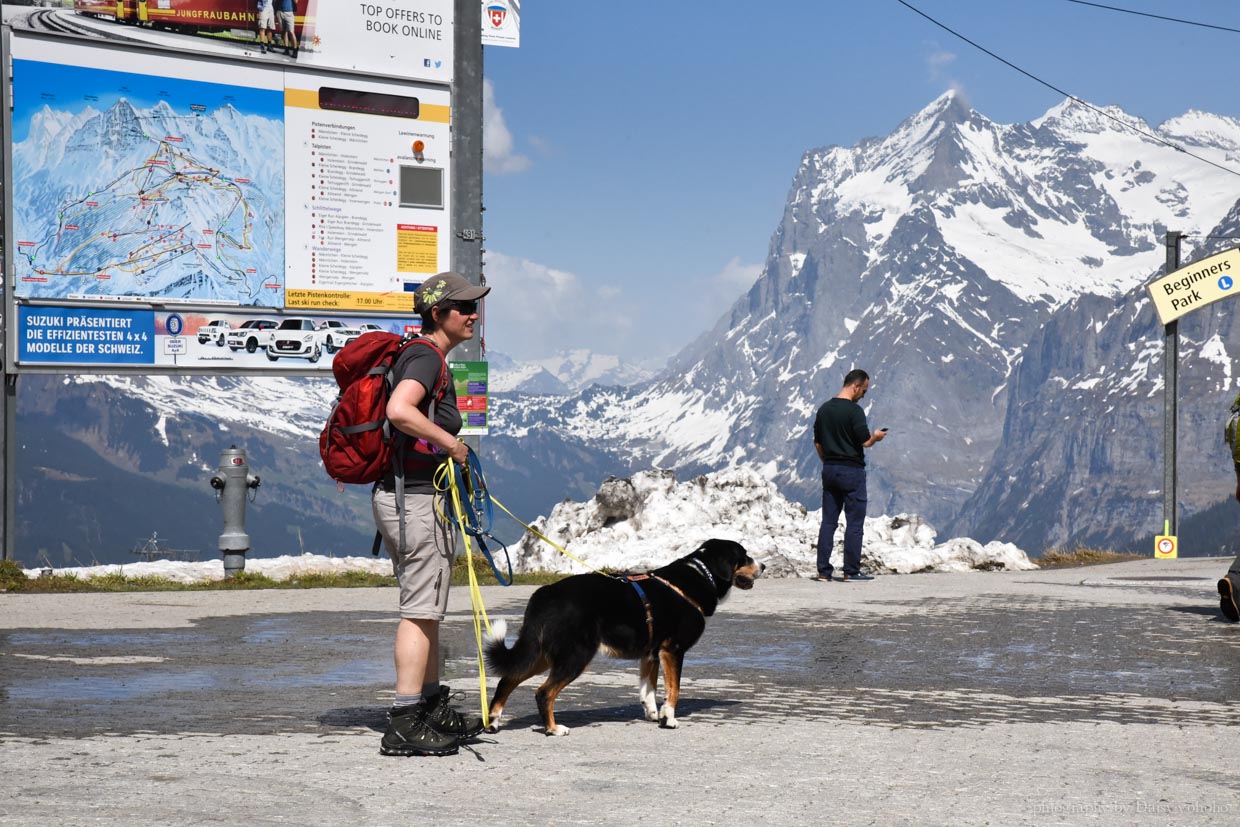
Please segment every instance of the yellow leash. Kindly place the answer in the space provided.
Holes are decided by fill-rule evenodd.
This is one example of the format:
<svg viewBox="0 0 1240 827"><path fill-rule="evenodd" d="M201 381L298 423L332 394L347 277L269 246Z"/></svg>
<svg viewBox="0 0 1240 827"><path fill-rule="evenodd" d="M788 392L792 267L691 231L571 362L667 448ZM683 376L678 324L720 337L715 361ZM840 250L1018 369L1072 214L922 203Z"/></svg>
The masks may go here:
<svg viewBox="0 0 1240 827"><path fill-rule="evenodd" d="M438 491L443 491L442 478L446 476L456 523L465 546L472 612L477 649L481 711L484 727L489 727L489 709L484 656L483 631L484 625L488 635L492 634L491 625L488 618L474 567L472 549L469 533L464 530L465 518L456 475L450 467L451 460L445 460L435 472L435 486ZM448 519L445 515L439 514L441 518Z"/></svg>
<svg viewBox="0 0 1240 827"><path fill-rule="evenodd" d="M584 560L570 552L565 548L556 543L521 520L502 504L499 500L492 496L491 501L527 531L536 537L554 548L559 552L596 573L607 575L607 573L593 566Z"/></svg>

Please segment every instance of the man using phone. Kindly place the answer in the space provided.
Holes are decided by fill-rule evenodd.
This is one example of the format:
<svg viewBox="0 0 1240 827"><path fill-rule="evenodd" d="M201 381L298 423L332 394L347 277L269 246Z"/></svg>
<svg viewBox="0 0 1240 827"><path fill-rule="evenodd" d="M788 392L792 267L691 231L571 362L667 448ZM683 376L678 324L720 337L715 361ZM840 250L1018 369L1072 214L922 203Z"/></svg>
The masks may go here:
<svg viewBox="0 0 1240 827"><path fill-rule="evenodd" d="M813 426L814 447L822 463L823 513L818 540L816 581L868 581L874 578L860 570L861 551L867 504L866 476L864 450L883 440L887 434L887 427L871 433L863 410L858 403L868 392L869 376L863 369L853 369L846 374L841 391L819 408ZM830 559L841 510L845 519L843 572L836 577Z"/></svg>

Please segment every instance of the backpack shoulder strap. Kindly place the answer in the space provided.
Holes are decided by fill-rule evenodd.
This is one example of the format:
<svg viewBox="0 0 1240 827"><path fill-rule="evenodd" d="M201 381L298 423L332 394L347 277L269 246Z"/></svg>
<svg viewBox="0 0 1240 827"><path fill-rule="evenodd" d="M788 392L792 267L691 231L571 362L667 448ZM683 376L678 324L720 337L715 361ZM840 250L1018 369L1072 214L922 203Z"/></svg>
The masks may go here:
<svg viewBox="0 0 1240 827"><path fill-rule="evenodd" d="M446 358L437 345L429 338L418 336L403 344L399 352L403 353L405 348L416 343L420 343L430 348L438 357L440 361L440 369L436 381L435 387L432 391L432 410L435 403L443 399L446 394L448 383L448 370Z"/></svg>

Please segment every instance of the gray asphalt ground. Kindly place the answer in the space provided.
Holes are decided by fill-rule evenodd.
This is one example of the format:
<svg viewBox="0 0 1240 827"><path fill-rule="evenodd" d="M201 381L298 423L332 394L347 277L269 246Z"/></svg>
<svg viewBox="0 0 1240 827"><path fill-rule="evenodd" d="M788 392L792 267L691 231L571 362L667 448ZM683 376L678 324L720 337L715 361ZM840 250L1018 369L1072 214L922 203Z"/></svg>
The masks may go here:
<svg viewBox="0 0 1240 827"><path fill-rule="evenodd" d="M572 734L550 739L538 731L532 681L513 693L502 730L447 758L390 758L376 751L391 690L395 593L392 589L56 595L0 594L0 825L63 825L754 824L1240 824L1240 626L1220 619L1215 583L1230 561L1191 558L1040 572L885 576L866 584L771 579L731 596L687 658L677 731L640 720L635 664L601 658L560 697L557 718ZM479 688L468 589L456 589L445 628L446 678L476 709ZM516 628L531 587L485 588L488 611Z"/></svg>

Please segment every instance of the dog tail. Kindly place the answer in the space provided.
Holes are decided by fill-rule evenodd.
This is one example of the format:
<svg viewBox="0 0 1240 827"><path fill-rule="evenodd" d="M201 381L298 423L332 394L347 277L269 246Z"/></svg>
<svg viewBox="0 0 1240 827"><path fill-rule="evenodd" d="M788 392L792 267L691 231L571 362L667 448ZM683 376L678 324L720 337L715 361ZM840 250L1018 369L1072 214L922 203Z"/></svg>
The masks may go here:
<svg viewBox="0 0 1240 827"><path fill-rule="evenodd" d="M531 646L524 635L520 636L511 649L506 644L507 623L502 618L491 625L491 634L484 647L485 658L488 669L502 677L529 671L537 656L536 648Z"/></svg>

